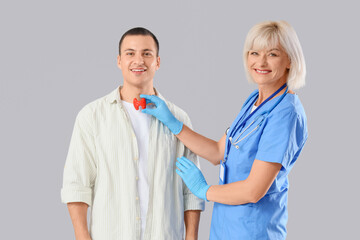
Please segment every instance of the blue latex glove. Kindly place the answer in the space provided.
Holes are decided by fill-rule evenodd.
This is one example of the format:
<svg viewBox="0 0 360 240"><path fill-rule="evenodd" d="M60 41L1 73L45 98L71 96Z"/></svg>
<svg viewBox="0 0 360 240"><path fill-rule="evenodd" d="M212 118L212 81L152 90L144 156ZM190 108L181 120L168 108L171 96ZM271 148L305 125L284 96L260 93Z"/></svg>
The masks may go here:
<svg viewBox="0 0 360 240"><path fill-rule="evenodd" d="M147 103L154 103L156 107L152 109L148 108L142 110L143 113L146 113L154 116L155 117L168 127L172 133L176 135L180 133L183 127L183 123L176 119L172 113L171 113L166 104L163 100L158 97L154 95L142 95L144 94L140 95L141 98L145 98Z"/></svg>
<svg viewBox="0 0 360 240"><path fill-rule="evenodd" d="M180 169L176 169L176 173L181 177L191 192L196 196L204 200L208 201L206 195L207 192L210 186L211 185L208 185L202 173L198 167L191 161L185 157L180 157L182 158L177 158L176 166Z"/></svg>

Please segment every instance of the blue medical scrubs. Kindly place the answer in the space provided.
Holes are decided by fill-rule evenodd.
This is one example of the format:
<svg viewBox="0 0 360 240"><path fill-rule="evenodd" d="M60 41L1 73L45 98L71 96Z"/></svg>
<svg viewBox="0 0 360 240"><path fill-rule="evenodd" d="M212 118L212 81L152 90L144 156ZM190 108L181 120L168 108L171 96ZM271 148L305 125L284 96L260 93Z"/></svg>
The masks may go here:
<svg viewBox="0 0 360 240"><path fill-rule="evenodd" d="M261 200L256 203L251 203L240 205L227 205L218 203L214 203L210 236L210 240L244 240L254 239L258 240L272 239L281 240L286 238L286 226L288 218L287 205L289 184L288 181L288 175L299 155L307 139L307 122L305 113L302 105L297 95L288 93L276 107L269 113L265 119L257 129L251 133L242 141L237 144L238 149L231 144L226 144L225 156L228 152L227 160L225 162L225 177L223 183L220 179L220 184L225 184L244 180L248 177L253 163L255 159L268 162L280 163L282 167L275 180L266 194ZM258 89L249 96L237 117L228 131L226 142L229 143L229 135L236 139L241 131L242 131L260 114L274 105L279 97L274 98L266 103L247 122L244 127L236 131L232 131L238 122L244 119L250 114L252 106L255 102L258 95ZM245 136L257 126L261 119L259 119L241 135Z"/></svg>

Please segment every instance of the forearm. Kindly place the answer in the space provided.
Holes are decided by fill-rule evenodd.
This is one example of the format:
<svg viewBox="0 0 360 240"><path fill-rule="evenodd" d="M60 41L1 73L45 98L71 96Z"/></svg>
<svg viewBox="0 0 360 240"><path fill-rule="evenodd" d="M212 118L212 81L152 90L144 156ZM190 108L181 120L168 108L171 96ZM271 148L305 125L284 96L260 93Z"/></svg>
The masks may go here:
<svg viewBox="0 0 360 240"><path fill-rule="evenodd" d="M183 129L177 136L180 141L188 148L193 152L199 156L206 159L215 165L219 164L221 159L223 158L225 145L225 141L220 140L219 143L213 140L205 137L195 132L189 128L185 125L183 125Z"/></svg>
<svg viewBox="0 0 360 240"><path fill-rule="evenodd" d="M249 203L255 203L259 201L268 191L270 187L274 181L282 166L281 164L277 163L266 162L258 160L255 160L249 175L247 179L240 181L222 185L214 185L209 188L206 194L208 200L224 204L233 205L237 205Z"/></svg>
<svg viewBox="0 0 360 240"><path fill-rule="evenodd" d="M197 240L198 238L198 232L200 216L200 210L189 210L184 212L184 219L186 231L186 239L184 240Z"/></svg>
<svg viewBox="0 0 360 240"><path fill-rule="evenodd" d="M70 215L73 225L75 233L76 240L91 240L87 225L87 212L88 206L86 203L78 202L72 202L67 204Z"/></svg>
<svg viewBox="0 0 360 240"><path fill-rule="evenodd" d="M248 203L252 202L256 202L256 197L254 192L246 181L246 180L242 181L221 185L212 185L208 190L206 194L207 199L210 201L216 202L229 205L239 205Z"/></svg>

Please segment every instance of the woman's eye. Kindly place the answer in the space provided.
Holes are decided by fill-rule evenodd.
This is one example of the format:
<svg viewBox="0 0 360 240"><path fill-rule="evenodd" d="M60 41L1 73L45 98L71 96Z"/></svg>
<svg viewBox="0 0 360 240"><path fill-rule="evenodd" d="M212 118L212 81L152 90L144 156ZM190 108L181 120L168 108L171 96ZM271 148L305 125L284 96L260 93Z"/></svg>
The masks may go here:
<svg viewBox="0 0 360 240"><path fill-rule="evenodd" d="M279 56L278 55L274 53L270 53L269 55L273 57Z"/></svg>
<svg viewBox="0 0 360 240"><path fill-rule="evenodd" d="M256 52L250 52L250 55L258 55L258 53Z"/></svg>

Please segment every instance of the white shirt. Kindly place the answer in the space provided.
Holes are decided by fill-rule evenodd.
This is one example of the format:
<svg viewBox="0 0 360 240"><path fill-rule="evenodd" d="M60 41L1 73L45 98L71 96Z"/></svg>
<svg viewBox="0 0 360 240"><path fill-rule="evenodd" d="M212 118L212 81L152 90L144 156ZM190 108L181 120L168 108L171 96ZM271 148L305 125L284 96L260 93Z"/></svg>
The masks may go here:
<svg viewBox="0 0 360 240"><path fill-rule="evenodd" d="M125 101L121 101L126 110L131 121L133 129L135 133L137 140L139 151L139 160L138 177L139 175L138 184L138 188L140 205L141 225L141 239L143 239L145 230L148 205L149 197L149 188L147 172L148 150L149 131L150 125L150 115L141 112L141 110L136 110L133 104Z"/></svg>
<svg viewBox="0 0 360 240"><path fill-rule="evenodd" d="M93 240L139 240L141 232L141 214L138 191L139 147L132 127L120 99L119 87L111 93L85 106L77 116L65 165L63 185L61 192L62 202L85 202L91 207L90 226L90 233ZM155 118L151 116L149 132L148 161L148 167L149 199L146 226L144 234L144 240L178 240L183 239L184 227L184 210L204 210L204 202L192 194L175 171L176 167L175 163L177 157L185 156L199 165L198 158L173 135L168 128ZM165 100L171 112L181 121L188 126L192 125L185 112L173 104ZM160 98L164 99L159 93Z"/></svg>
<svg viewBox="0 0 360 240"><path fill-rule="evenodd" d="M252 107L251 112L252 113L257 107L256 105L255 107L255 103Z"/></svg>

